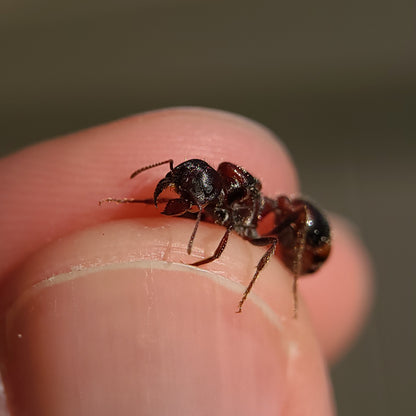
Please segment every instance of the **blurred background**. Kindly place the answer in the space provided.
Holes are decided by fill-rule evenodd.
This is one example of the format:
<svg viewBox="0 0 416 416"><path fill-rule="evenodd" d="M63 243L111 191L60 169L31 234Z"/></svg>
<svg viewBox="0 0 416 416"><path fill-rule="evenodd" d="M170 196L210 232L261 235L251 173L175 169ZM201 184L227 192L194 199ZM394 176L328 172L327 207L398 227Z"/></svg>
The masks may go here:
<svg viewBox="0 0 416 416"><path fill-rule="evenodd" d="M208 106L236 112L261 122L276 132L286 143L299 169L304 194L311 195L325 207L349 218L358 225L373 257L377 275L377 299L368 327L349 355L331 370L340 415L369 415L416 414L414 395L416 384L416 337L415 312L416 282L414 271L416 148L415 125L416 60L414 52L415 36L413 2L378 0L338 2L332 0L300 1L108 0L72 1L64 4L47 0L2 0L0 7L1 64L0 68L1 156L43 139L112 120L134 113L167 106L186 105Z"/></svg>

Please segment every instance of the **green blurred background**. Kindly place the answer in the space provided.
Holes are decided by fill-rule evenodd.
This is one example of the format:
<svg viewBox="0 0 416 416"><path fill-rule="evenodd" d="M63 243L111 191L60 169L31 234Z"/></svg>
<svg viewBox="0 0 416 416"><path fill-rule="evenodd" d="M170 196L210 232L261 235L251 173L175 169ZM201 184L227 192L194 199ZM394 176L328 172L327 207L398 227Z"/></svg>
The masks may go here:
<svg viewBox="0 0 416 416"><path fill-rule="evenodd" d="M274 130L286 143L299 169L304 192L329 209L349 217L358 225L374 259L378 286L376 304L366 331L346 358L332 369L332 375L340 415L369 415L416 414L415 394L416 354L415 302L416 288L413 257L415 249L415 158L416 152L415 123L416 60L413 48L415 41L413 2L378 0L339 2L330 0L296 1L111 0L74 1L64 4L47 0L27 1L2 0L0 7L1 64L0 68L1 154L5 155L34 142L138 112L167 106L186 105L208 106L236 112L257 120Z"/></svg>

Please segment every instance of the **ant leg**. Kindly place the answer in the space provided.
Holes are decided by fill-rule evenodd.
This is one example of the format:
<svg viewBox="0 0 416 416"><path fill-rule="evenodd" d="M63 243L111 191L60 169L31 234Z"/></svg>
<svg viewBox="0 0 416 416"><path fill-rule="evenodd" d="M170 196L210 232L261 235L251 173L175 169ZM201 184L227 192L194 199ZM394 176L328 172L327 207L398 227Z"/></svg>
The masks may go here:
<svg viewBox="0 0 416 416"><path fill-rule="evenodd" d="M112 198L106 198L99 201L99 205L103 205L101 204L105 202L127 203L140 203L154 205L154 198L144 199L124 198L120 199ZM163 203L169 201L169 199L164 199L162 198L158 201Z"/></svg>
<svg viewBox="0 0 416 416"><path fill-rule="evenodd" d="M199 209L197 216L195 225L192 233L188 243L187 250L188 255L192 254L191 253L194 240L199 224L201 220L202 211L203 210Z"/></svg>
<svg viewBox="0 0 416 416"><path fill-rule="evenodd" d="M112 198L106 198L99 201L99 205L102 205L102 203L107 202L126 203L139 203L150 204L154 204L154 203L153 199L142 199L142 200L131 198L124 198L120 199Z"/></svg>
<svg viewBox="0 0 416 416"><path fill-rule="evenodd" d="M197 266L201 266L201 265L209 263L219 258L224 250L228 241L229 236L232 229L232 227L228 227L213 255L209 257L199 261L190 264L190 265Z"/></svg>
<svg viewBox="0 0 416 416"><path fill-rule="evenodd" d="M140 168L135 171L131 174L130 179L134 178L136 176L140 173L144 171L161 165L169 163L171 172L173 169L173 159L171 159L164 161L160 162L150 165Z"/></svg>
<svg viewBox="0 0 416 416"><path fill-rule="evenodd" d="M162 213L162 214L170 216L180 216L186 214L190 210L192 206L192 202L185 199L179 198L174 199L170 199ZM196 222L188 244L187 250L188 254L191 254L193 242L200 222L201 221L202 211L200 207L196 218ZM157 200L161 201L162 199Z"/></svg>
<svg viewBox="0 0 416 416"><path fill-rule="evenodd" d="M278 240L274 237L263 237L254 239L248 241L254 245L259 246L271 245L266 252L262 257L258 263L256 267L256 271L245 291L239 303L237 313L241 313L243 305L255 282L260 272L265 266L269 261L271 257L275 252Z"/></svg>
<svg viewBox="0 0 416 416"><path fill-rule="evenodd" d="M294 309L293 312L293 316L296 320L297 316L298 306L298 300L297 281L300 275L301 275L304 251L305 251L306 239L306 223L307 222L303 221L302 226L297 234L295 250L295 256L293 266L293 279L294 277L292 289L293 297L293 305ZM305 213L305 219L306 217L306 212ZM305 208L305 212L306 210L306 206Z"/></svg>

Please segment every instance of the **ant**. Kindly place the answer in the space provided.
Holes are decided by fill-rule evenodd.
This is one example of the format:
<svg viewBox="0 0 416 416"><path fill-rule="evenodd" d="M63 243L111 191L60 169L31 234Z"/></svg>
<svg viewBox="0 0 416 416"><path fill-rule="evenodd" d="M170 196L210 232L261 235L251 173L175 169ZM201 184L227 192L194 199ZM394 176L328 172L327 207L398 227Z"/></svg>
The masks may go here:
<svg viewBox="0 0 416 416"><path fill-rule="evenodd" d="M243 168L229 162L222 162L216 170L203 160L197 159L190 159L174 167L173 160L170 159L140 168L131 174L130 178L134 178L143 171L169 163L170 170L165 177L158 182L154 191L153 199L107 198L99 202L136 203L154 204L157 208L158 202L165 202L164 215L194 218L196 222L188 243L187 252L191 253L193 243L200 222L204 221L219 224L227 229L212 256L192 263L193 266L200 266L211 262L220 257L226 247L230 233L234 231L244 239L257 246L268 246L267 250L258 262L255 272L238 305L237 313L239 313L259 274L274 254L279 244L278 256L293 275L294 318L296 317L298 304L297 293L297 279L302 275L315 272L329 256L331 244L329 224L322 213L312 203L300 198L291 199L283 194L275 199L268 198L261 193L261 182ZM268 233L258 235L258 224L268 214L274 215L274 226ZM166 199L158 197L167 188L172 188L180 198Z"/></svg>

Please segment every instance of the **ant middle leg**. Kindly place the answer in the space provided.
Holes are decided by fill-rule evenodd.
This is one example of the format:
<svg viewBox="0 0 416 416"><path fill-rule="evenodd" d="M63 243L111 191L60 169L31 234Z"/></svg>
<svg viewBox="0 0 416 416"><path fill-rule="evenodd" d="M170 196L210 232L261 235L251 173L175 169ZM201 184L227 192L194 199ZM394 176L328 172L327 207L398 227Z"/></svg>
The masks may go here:
<svg viewBox="0 0 416 416"><path fill-rule="evenodd" d="M209 257L199 261L190 264L190 265L195 266L201 266L201 265L209 263L219 258L223 252L227 244L230 233L231 233L232 227L228 227L213 255Z"/></svg>
<svg viewBox="0 0 416 416"><path fill-rule="evenodd" d="M238 306L237 313L241 313L243 305L255 282L258 276L261 271L269 261L272 256L275 252L278 241L276 237L259 237L261 238L256 238L248 241L254 245L259 246L263 246L270 245L270 246L257 264L255 273L245 291L240 301Z"/></svg>

